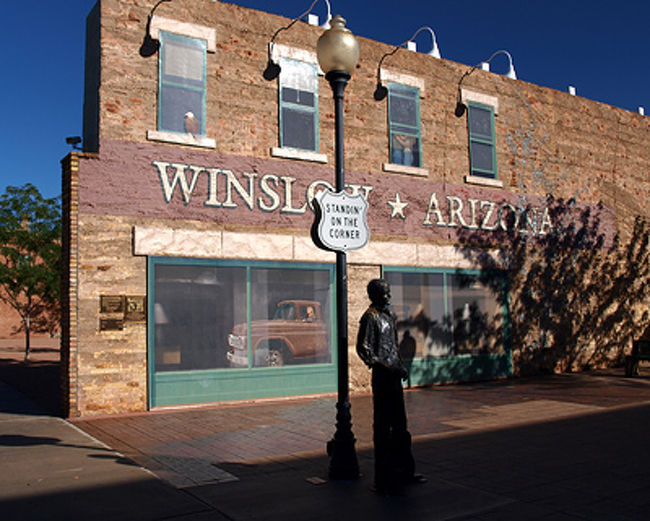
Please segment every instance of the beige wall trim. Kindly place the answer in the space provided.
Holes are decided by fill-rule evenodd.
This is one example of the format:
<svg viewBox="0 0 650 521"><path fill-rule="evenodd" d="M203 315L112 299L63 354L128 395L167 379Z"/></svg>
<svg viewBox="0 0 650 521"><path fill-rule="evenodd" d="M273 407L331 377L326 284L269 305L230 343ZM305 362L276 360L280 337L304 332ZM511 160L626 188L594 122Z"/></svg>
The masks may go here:
<svg viewBox="0 0 650 521"><path fill-rule="evenodd" d="M478 176L466 175L464 178L465 182L469 184L492 187L497 188L503 188L503 182L497 179L486 178Z"/></svg>
<svg viewBox="0 0 650 521"><path fill-rule="evenodd" d="M465 89L461 89L461 101L466 104L468 101L472 101L478 103L491 106L494 108L494 114L497 115L499 110L498 103L498 98L496 97L473 91Z"/></svg>
<svg viewBox="0 0 650 521"><path fill-rule="evenodd" d="M272 47L272 59L277 62L279 58L291 59L302 62L314 65L319 66L317 56L315 52L304 49L289 46L281 44L276 44L274 43ZM322 72L319 67L319 73L323 74Z"/></svg>
<svg viewBox="0 0 650 521"><path fill-rule="evenodd" d="M208 52L216 52L216 29L191 23L183 22L154 15L151 22L151 34L154 39L159 39L161 30L163 31L190 37L205 40Z"/></svg>
<svg viewBox="0 0 650 521"><path fill-rule="evenodd" d="M386 172L404 174L422 177L429 177L429 170L424 168L410 166L398 164L390 163L382 163L382 170Z"/></svg>
<svg viewBox="0 0 650 521"><path fill-rule="evenodd" d="M163 131L149 130L147 133L147 140L179 144L191 146L214 149L216 148L216 143L215 139L206 137L196 137L190 134L185 134Z"/></svg>
<svg viewBox="0 0 650 521"><path fill-rule="evenodd" d="M316 262L335 262L335 254L318 249L313 243L310 237L284 234L269 234L220 231L206 231L135 226L133 230L134 238L134 256L178 256L195 258L246 259L277 261ZM461 268L469 269L479 267L469 261L455 246L390 242L386 241L372 241L364 249L348 252L348 262L352 264Z"/></svg>
<svg viewBox="0 0 650 521"><path fill-rule="evenodd" d="M380 79L382 83L387 82L391 82L412 87L419 89L420 98L425 98L425 82L423 78L417 77L388 69L382 68L380 70Z"/></svg>
<svg viewBox="0 0 650 521"><path fill-rule="evenodd" d="M273 157L277 157L323 163L327 163L328 161L327 155L315 152L285 147L272 147L269 154Z"/></svg>

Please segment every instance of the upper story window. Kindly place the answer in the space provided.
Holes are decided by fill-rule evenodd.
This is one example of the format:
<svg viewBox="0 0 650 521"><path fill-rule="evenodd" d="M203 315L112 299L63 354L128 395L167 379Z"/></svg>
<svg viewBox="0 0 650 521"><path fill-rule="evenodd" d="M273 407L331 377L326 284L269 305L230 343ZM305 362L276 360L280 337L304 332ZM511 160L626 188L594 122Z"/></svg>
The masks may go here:
<svg viewBox="0 0 650 521"><path fill-rule="evenodd" d="M318 76L322 73L319 68L315 52L279 44L274 44L272 52L272 57L275 62L280 64L281 70L278 81L279 146L271 148L271 155L277 157L327 163L327 155L319 153L319 119L318 96Z"/></svg>
<svg viewBox="0 0 650 521"><path fill-rule="evenodd" d="M498 98L473 91L462 89L461 93L462 101L467 105L467 118L469 149L470 175L466 176L464 180L468 183L503 188L503 183L497 179L497 165L495 117L498 113Z"/></svg>
<svg viewBox="0 0 650 521"><path fill-rule="evenodd" d="M216 148L215 140L206 136L208 119L206 104L207 76L207 53L216 51L216 29L154 16L152 20L151 29L152 37L160 41L159 57L156 129L147 131L147 139L210 148Z"/></svg>
<svg viewBox="0 0 650 521"><path fill-rule="evenodd" d="M421 146L419 89L390 82L388 86L388 107L389 141L391 163L404 166L421 167Z"/></svg>
<svg viewBox="0 0 650 521"><path fill-rule="evenodd" d="M290 59L280 59L281 71L279 79L279 109L280 131L280 146L315 152L319 150L318 127L318 82L317 69L315 65Z"/></svg>
<svg viewBox="0 0 650 521"><path fill-rule="evenodd" d="M496 156L494 118L494 107L470 101L468 104L468 121L469 149L471 169L471 175L480 177L493 178L497 178Z"/></svg>
<svg viewBox="0 0 650 521"><path fill-rule="evenodd" d="M387 105L388 135L388 148L389 162L383 163L382 169L387 172L427 177L430 173L422 167L422 137L420 113L420 99L424 97L425 91L425 81L421 78L388 69L380 68L380 81L388 88Z"/></svg>
<svg viewBox="0 0 650 521"><path fill-rule="evenodd" d="M195 137L205 136L206 110L206 41L166 32L161 32L159 61L158 130L189 134Z"/></svg>

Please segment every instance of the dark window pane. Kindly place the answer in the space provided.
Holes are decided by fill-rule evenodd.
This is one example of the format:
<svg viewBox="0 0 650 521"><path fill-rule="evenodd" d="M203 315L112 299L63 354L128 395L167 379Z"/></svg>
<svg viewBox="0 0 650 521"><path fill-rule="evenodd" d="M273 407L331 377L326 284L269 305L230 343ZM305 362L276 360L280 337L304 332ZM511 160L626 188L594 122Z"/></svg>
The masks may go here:
<svg viewBox="0 0 650 521"><path fill-rule="evenodd" d="M314 107L315 97L313 93L311 92L284 87L282 89L282 101L292 103L309 107Z"/></svg>
<svg viewBox="0 0 650 521"><path fill-rule="evenodd" d="M489 140L493 139L492 119L492 115L490 110L477 107L470 105L469 110L469 131L471 136L483 138Z"/></svg>
<svg viewBox="0 0 650 521"><path fill-rule="evenodd" d="M282 107L282 146L314 151L316 149L315 136L314 113L310 111L303 111L294 109L287 107Z"/></svg>
<svg viewBox="0 0 650 521"><path fill-rule="evenodd" d="M203 93L180 87L169 86L163 84L161 91L159 122L159 129L162 130L182 133L186 132L184 115L188 112L192 112L199 123L199 129L203 129Z"/></svg>
<svg viewBox="0 0 650 521"><path fill-rule="evenodd" d="M472 168L472 170L477 169L489 173L494 172L493 155L493 149L492 145L472 141L470 144L470 153Z"/></svg>
<svg viewBox="0 0 650 521"><path fill-rule="evenodd" d="M196 370L228 367L226 356L229 347L229 336L235 324L246 322L246 281L244 268L224 268L205 266L159 265L155 267L154 339L155 365L156 371Z"/></svg>
<svg viewBox="0 0 650 521"><path fill-rule="evenodd" d="M417 99L409 99L391 94L389 102L390 112L389 116L391 125L396 124L406 125L412 127L418 127L417 114Z"/></svg>

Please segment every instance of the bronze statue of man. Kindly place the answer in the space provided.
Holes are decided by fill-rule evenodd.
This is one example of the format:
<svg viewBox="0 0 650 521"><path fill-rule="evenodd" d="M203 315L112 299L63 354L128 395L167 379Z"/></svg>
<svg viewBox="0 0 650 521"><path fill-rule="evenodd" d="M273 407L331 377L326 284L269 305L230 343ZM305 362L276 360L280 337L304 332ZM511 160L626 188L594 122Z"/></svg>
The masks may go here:
<svg viewBox="0 0 650 521"><path fill-rule="evenodd" d="M397 339L396 319L389 307L391 297L389 284L384 279L372 279L366 288L371 304L361 318L356 347L358 355L372 371L373 409L373 434L375 461L375 491L380 494L402 493L405 484L426 482L424 476L414 473L415 465L411 450L411 437L407 427L407 420L401 381L409 376L400 357Z"/></svg>

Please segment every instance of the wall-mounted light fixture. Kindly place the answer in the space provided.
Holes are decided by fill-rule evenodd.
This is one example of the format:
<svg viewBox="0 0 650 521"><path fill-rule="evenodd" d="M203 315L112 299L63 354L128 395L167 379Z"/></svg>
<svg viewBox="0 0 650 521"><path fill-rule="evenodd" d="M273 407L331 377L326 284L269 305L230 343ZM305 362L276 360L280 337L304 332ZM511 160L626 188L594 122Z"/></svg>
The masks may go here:
<svg viewBox="0 0 650 521"><path fill-rule="evenodd" d="M139 52L142 57L149 57L156 53L160 47L160 41L156 39L151 36L151 23L154 13L156 9L161 3L165 2L169 2L172 0L159 0L154 6L151 10L147 18L146 31L142 44L141 44Z"/></svg>
<svg viewBox="0 0 650 521"><path fill-rule="evenodd" d="M425 30L429 31L432 37L432 47L430 51L425 54L440 59L441 57L435 34L432 28L428 26L423 26L418 29L410 39L398 45L392 50L383 55L378 64L377 71L377 86L374 92L374 99L381 102L387 95L388 91L381 81L381 69L383 61L388 57L396 53L401 47L402 49L405 45L408 50L415 51L417 50L414 40L417 35L422 31Z"/></svg>
<svg viewBox="0 0 650 521"><path fill-rule="evenodd" d="M475 65L465 72L459 81L457 89L457 102L454 113L458 117L462 117L466 110L466 105L463 103L461 91L462 82L480 66L482 70L491 71L489 66L492 59L499 54L504 54L508 57L509 63L509 68L505 76L516 81L517 78L511 54L505 50L498 50L491 55L488 59Z"/></svg>
<svg viewBox="0 0 650 521"><path fill-rule="evenodd" d="M263 73L263 77L268 81L273 80L279 76L281 69L279 63L275 62L273 58L274 41L280 32L287 30L293 26L298 21L311 13L311 11L318 1L319 0L314 0L308 9L303 13L291 21L288 25L277 30L273 35L268 44L268 56L267 65ZM330 29L331 12L331 8L329 0L325 0L327 7L327 17L325 22L320 27L324 29Z"/></svg>
<svg viewBox="0 0 650 521"><path fill-rule="evenodd" d="M66 137L65 140L68 145L71 145L74 150L82 150L80 146L79 145L82 141L81 137L79 136L69 136L71 137Z"/></svg>
<svg viewBox="0 0 650 521"><path fill-rule="evenodd" d="M437 40L434 32L432 28L428 26L424 26L419 28L407 44L411 43L415 44L414 39L421 31L425 30L429 31L432 37L432 47L430 51L426 53L430 56L440 59L441 57L439 49L437 44ZM415 50L418 48L416 47L413 49Z"/></svg>

